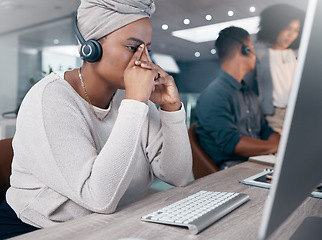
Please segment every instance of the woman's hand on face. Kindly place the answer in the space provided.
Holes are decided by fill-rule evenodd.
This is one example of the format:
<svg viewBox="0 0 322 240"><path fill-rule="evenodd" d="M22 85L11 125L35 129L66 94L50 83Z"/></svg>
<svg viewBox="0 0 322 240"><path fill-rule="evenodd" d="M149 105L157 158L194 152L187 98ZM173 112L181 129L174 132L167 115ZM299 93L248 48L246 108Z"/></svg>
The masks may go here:
<svg viewBox="0 0 322 240"><path fill-rule="evenodd" d="M181 108L181 104L178 91L174 81L173 77L167 73L159 66L154 64L151 59L146 48L144 49L147 60L145 61L141 60L135 61L136 65L148 70L157 71L157 76L153 83L154 84L152 90L150 97L150 100L161 107L162 110L169 111L176 111Z"/></svg>
<svg viewBox="0 0 322 240"><path fill-rule="evenodd" d="M137 61L141 61L142 56L144 56L145 52L145 48L144 44L141 44L133 55L133 56L124 72L125 96L126 99L132 99L146 103L149 99L152 91L154 90L154 80L158 78L158 71L155 69L144 68L139 65L135 64Z"/></svg>

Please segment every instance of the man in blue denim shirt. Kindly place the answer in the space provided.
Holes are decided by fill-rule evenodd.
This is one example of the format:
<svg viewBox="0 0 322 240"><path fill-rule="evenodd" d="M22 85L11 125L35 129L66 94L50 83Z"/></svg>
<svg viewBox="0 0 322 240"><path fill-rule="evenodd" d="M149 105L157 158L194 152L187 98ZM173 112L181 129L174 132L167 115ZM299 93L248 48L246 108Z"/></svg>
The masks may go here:
<svg viewBox="0 0 322 240"><path fill-rule="evenodd" d="M244 75L248 72L253 70L255 66L256 56L253 49L253 44L247 31L243 29L235 27L228 27L220 32L215 44L220 61L222 70L219 75L203 92L198 100L196 110L197 122L196 133L200 144L202 148L210 157L214 163L222 169L246 160L252 156L276 153L278 147L280 135L272 130L268 125L261 111L257 96L249 88L243 80Z"/></svg>

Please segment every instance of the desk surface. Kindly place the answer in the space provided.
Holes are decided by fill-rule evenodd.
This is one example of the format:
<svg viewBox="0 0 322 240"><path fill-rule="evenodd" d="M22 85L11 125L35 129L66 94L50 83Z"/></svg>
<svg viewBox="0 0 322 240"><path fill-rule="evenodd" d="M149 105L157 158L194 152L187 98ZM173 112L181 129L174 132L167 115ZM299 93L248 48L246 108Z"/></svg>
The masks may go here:
<svg viewBox="0 0 322 240"><path fill-rule="evenodd" d="M251 162L246 162L241 164L205 177L192 182L187 187L178 187L162 192L152 194L137 202L119 209L112 215L92 214L79 219L73 220L54 227L40 230L14 238L15 239L78 239L130 239L146 240L193 239L239 239L252 240L258 239L258 231L261 221L264 204L268 193L267 189L240 184L239 181L263 170L266 166ZM178 227L141 221L140 217L181 199L200 190L219 191L228 191L244 193L250 195L250 200L240 207L201 232L197 235L190 234L187 228ZM289 239L307 215L308 216L322 216L322 200L310 197L306 200L281 227L272 235L270 239Z"/></svg>

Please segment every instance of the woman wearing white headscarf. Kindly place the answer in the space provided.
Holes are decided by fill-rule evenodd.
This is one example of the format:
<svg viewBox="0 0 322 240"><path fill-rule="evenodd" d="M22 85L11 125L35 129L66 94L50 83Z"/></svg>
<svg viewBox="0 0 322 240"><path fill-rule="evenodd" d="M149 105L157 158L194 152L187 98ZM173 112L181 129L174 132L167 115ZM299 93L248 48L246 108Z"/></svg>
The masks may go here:
<svg viewBox="0 0 322 240"><path fill-rule="evenodd" d="M2 208L15 213L18 218L13 217L6 222L0 219L5 226L10 226L11 221L30 228L24 232L47 227L95 212L107 214L113 213L118 206L130 203L144 196L152 183L154 176L174 186L185 186L189 181L191 174L192 159L185 121L185 112L176 87L173 78L152 62L148 53L151 47L152 27L149 18L155 9L153 0L82 0L78 10L78 27L82 37L80 51L84 61L81 68L65 72L62 77L53 73L44 78L29 91L21 105L17 121L16 134L13 141L14 155L10 187L6 196L7 202L2 203ZM95 47L83 41L98 40L94 42L100 50L92 56ZM158 111L154 104L161 106Z"/></svg>

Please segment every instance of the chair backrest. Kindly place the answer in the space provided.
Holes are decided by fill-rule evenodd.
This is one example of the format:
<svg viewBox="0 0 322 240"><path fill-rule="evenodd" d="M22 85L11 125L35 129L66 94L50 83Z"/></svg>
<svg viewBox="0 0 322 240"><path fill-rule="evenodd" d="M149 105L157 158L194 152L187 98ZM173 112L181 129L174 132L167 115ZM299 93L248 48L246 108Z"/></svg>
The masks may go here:
<svg viewBox="0 0 322 240"><path fill-rule="evenodd" d="M192 151L193 161L193 174L195 179L197 179L205 176L221 170L213 163L213 162L210 158L203 150L198 143L196 135L195 130L197 124L196 122L191 124L188 130L188 133Z"/></svg>
<svg viewBox="0 0 322 240"><path fill-rule="evenodd" d="M5 194L10 185L11 166L13 157L12 138L7 138L9 139L4 139L0 140L0 203L2 202L5 197Z"/></svg>

